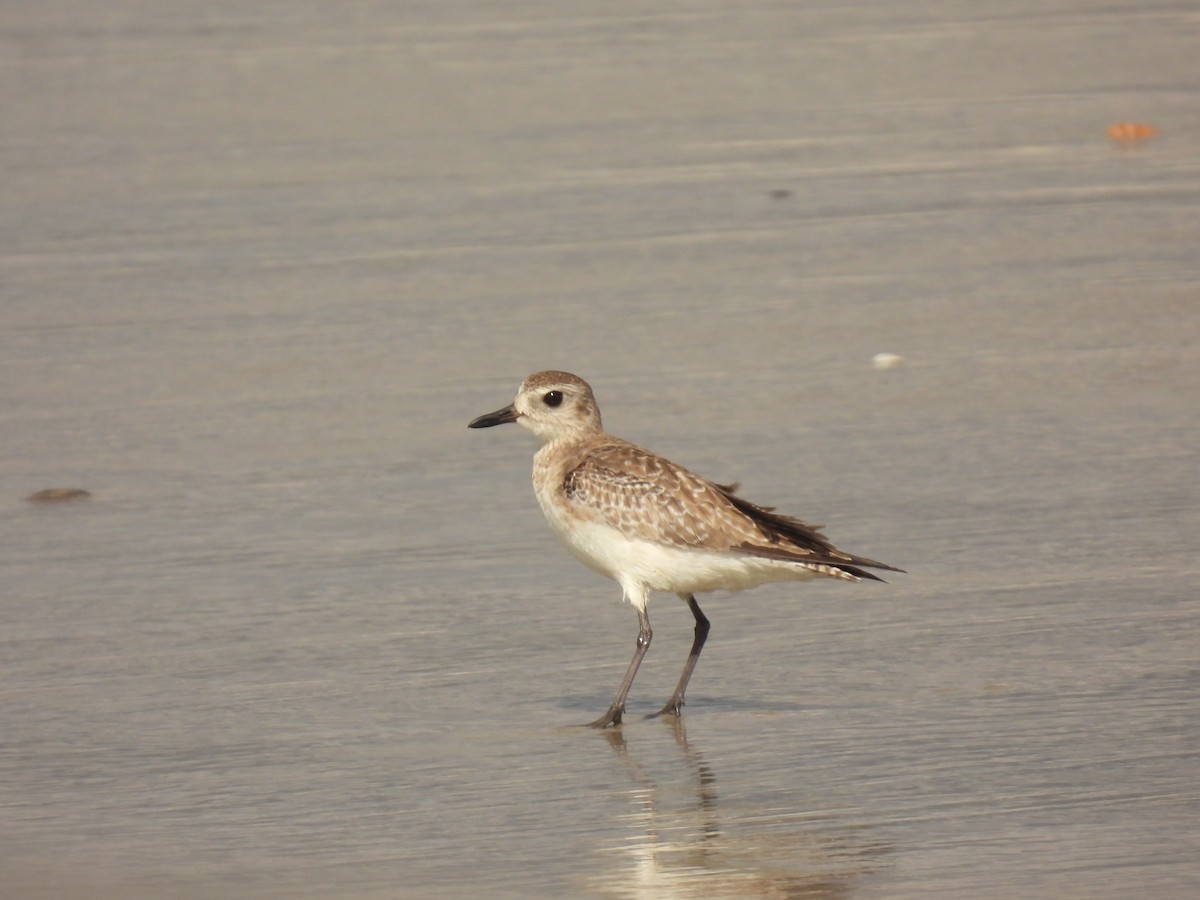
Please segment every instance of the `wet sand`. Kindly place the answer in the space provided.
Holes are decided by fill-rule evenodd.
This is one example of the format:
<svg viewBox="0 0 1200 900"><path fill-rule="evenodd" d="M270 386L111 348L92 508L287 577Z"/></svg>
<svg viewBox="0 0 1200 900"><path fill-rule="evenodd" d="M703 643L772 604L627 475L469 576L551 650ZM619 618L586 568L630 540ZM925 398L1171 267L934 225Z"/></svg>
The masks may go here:
<svg viewBox="0 0 1200 900"><path fill-rule="evenodd" d="M1200 217L1199 18L1186 6L805 4L625 3L240 5L25 3L3 15L0 247L0 507L0 894L17 897L352 898L416 896L1188 897L1200 882L1200 657L1195 544L1200 525ZM507 403L527 372L566 367L594 384L609 429L825 528L838 545L907 568L886 585L781 585L700 599L714 626L680 726L640 719L668 697L692 636L689 611L670 596L651 603L655 637L619 734L574 728L604 711L633 648L637 620L614 585L582 569L549 536L528 486L532 439L516 429L468 432L469 418ZM1154 123L1158 137L1123 145L1106 134L1120 120ZM86 502L26 503L38 490L86 489Z"/></svg>

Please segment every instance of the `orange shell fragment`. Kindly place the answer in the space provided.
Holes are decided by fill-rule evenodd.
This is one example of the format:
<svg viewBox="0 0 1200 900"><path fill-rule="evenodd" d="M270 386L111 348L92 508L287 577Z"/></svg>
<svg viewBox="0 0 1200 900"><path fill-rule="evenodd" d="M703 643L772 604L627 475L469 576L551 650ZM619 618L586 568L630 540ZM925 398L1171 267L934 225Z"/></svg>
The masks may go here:
<svg viewBox="0 0 1200 900"><path fill-rule="evenodd" d="M1158 129L1149 124L1136 122L1121 122L1111 125L1108 129L1108 136L1114 141L1141 141L1155 136L1159 133Z"/></svg>

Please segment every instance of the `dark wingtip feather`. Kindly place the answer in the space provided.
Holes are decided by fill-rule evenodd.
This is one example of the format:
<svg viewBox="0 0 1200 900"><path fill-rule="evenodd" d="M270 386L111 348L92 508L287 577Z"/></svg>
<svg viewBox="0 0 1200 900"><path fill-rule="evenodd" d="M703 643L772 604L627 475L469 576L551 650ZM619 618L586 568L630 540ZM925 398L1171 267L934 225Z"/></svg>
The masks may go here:
<svg viewBox="0 0 1200 900"><path fill-rule="evenodd" d="M871 580L887 584L886 580L864 569L853 566L837 566L843 571L864 580Z"/></svg>
<svg viewBox="0 0 1200 900"><path fill-rule="evenodd" d="M821 533L820 526L811 525L795 518L774 513L773 508L758 506L736 495L736 484L715 486L737 509L753 521L772 544L784 546L764 548L742 547L750 552L778 558L791 558L798 562L807 562L828 565L858 578L886 583L884 579L862 568L866 567L903 573L903 569L881 562L841 551ZM787 549L789 545L799 551L790 555Z"/></svg>

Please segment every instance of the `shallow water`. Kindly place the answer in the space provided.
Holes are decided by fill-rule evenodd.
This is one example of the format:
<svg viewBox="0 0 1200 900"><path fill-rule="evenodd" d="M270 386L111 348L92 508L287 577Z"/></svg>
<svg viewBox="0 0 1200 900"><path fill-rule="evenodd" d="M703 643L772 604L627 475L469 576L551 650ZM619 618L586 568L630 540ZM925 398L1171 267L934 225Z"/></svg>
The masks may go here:
<svg viewBox="0 0 1200 900"><path fill-rule="evenodd" d="M0 894L24 897L356 897L426 896L1185 897L1200 883L1197 564L1200 341L1198 18L1185 6L894 4L574 4L204 4L36 4L4 13L0 316L0 544ZM651 604L656 637L618 734L573 727L604 710L632 652L637 622L614 585L584 570L552 542L528 487L532 439L516 429L468 432L468 419L508 402L521 376L548 366L574 370L594 383L609 428L781 509L823 523L838 545L908 568L885 585L781 585L700 599L714 625L681 724L640 719L668 697L691 638L690 614L672 597ZM1135 147L1112 144L1105 129L1123 118L1155 123L1162 135ZM73 502L29 503L24 497L54 486L90 491ZM872 368L880 351L904 357L895 369Z"/></svg>

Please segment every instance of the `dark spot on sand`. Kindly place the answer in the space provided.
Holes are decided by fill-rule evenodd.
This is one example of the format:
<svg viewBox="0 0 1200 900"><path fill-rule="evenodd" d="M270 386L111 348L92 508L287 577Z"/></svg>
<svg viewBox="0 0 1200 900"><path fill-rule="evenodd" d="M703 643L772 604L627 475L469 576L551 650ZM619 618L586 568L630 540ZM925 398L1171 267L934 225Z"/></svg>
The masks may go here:
<svg viewBox="0 0 1200 900"><path fill-rule="evenodd" d="M67 488L57 487L40 490L24 498L29 502L36 503L54 503L86 499L91 497L90 491L78 488Z"/></svg>

